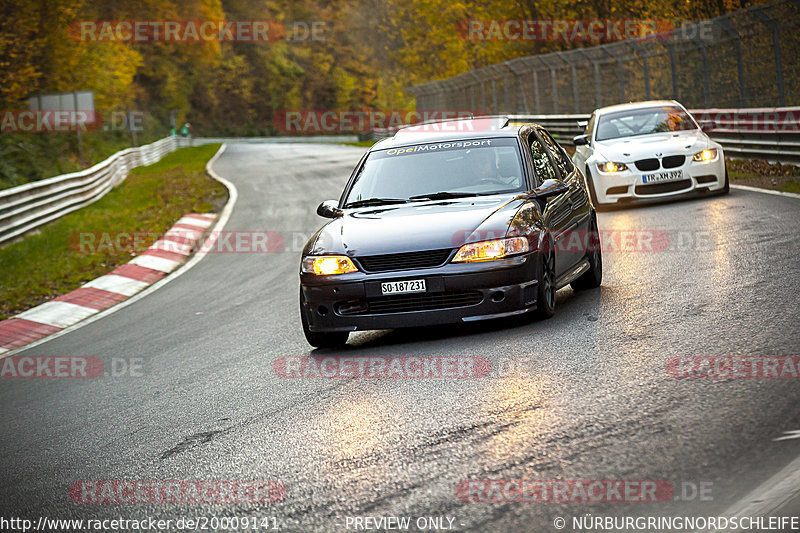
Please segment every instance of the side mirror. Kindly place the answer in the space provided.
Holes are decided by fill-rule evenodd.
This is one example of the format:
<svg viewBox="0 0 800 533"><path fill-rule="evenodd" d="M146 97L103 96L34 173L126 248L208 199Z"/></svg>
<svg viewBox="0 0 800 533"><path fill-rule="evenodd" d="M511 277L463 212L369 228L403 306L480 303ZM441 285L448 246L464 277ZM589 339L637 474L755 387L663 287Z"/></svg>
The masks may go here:
<svg viewBox="0 0 800 533"><path fill-rule="evenodd" d="M590 144L589 141L589 136L584 134L585 135L580 135L573 138L573 143L577 146Z"/></svg>
<svg viewBox="0 0 800 533"><path fill-rule="evenodd" d="M339 203L335 200L328 200L323 202L318 206L317 210L317 214L322 217L327 218L337 218L343 216L343 211L337 207Z"/></svg>
<svg viewBox="0 0 800 533"><path fill-rule="evenodd" d="M569 187L562 181L557 179L549 179L545 181L538 187L532 191L531 197L538 199L545 199L562 194L568 191Z"/></svg>

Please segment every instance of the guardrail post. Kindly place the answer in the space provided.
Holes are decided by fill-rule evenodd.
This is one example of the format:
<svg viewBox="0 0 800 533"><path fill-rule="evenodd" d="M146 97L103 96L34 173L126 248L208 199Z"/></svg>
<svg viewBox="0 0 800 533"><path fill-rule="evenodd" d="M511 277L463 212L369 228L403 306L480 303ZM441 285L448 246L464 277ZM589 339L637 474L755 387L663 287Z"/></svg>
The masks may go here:
<svg viewBox="0 0 800 533"><path fill-rule="evenodd" d="M727 33L734 44L735 53L737 62L737 74L739 94L739 107L747 107L747 97L744 79L743 57L742 54L741 35L732 26L728 18L723 17L719 19L711 19L711 22L717 24Z"/></svg>
<svg viewBox="0 0 800 533"><path fill-rule="evenodd" d="M649 65L649 54L642 51L638 43L634 41L630 41L626 43L628 44L639 54L643 61L644 86L645 92L645 100L650 100L651 98L650 78Z"/></svg>
<svg viewBox="0 0 800 533"><path fill-rule="evenodd" d="M622 103L626 101L625 93L624 70L622 65L622 61L616 53L611 50L615 50L613 45L611 46L600 46L599 48L608 55L616 62L617 68L617 73L619 89L619 99L618 103Z"/></svg>
<svg viewBox="0 0 800 533"><path fill-rule="evenodd" d="M776 77L776 84L778 95L778 101L780 106L785 106L784 82L780 46L780 32L778 24L764 12L760 6L751 6L749 9L754 12L761 22L765 24L771 31L772 35L774 58Z"/></svg>
<svg viewBox="0 0 800 533"><path fill-rule="evenodd" d="M516 101L517 111L530 112L525 88L522 80L521 73L514 65L514 62L510 61L505 63L508 68L513 74L517 82L517 103Z"/></svg>
<svg viewBox="0 0 800 533"><path fill-rule="evenodd" d="M703 39L696 35L691 38L701 55L702 67L703 91L704 101L704 105L707 109L711 107L710 82L709 77L707 53L707 47Z"/></svg>
<svg viewBox="0 0 800 533"><path fill-rule="evenodd" d="M599 62L594 59L586 52L584 48L578 48L579 52L587 59L592 63L593 68L595 91L595 107L597 108L602 107L602 97L600 89L600 81Z"/></svg>
<svg viewBox="0 0 800 533"><path fill-rule="evenodd" d="M579 104L579 95L577 79L577 73L576 68L574 64L570 64L573 93L574 114L580 113Z"/></svg>

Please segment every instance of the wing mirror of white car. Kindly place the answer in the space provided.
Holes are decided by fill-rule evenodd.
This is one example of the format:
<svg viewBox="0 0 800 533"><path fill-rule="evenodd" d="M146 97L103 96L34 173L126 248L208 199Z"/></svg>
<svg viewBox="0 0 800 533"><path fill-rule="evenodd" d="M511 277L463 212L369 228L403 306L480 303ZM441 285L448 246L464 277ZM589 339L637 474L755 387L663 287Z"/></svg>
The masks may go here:
<svg viewBox="0 0 800 533"><path fill-rule="evenodd" d="M589 137L590 136L583 134L585 135L580 135L573 138L573 143L577 146L590 144Z"/></svg>
<svg viewBox="0 0 800 533"><path fill-rule="evenodd" d="M328 200L323 202L318 206L317 210L317 214L322 217L327 218L337 218L343 216L343 211L338 208L338 202L335 200Z"/></svg>

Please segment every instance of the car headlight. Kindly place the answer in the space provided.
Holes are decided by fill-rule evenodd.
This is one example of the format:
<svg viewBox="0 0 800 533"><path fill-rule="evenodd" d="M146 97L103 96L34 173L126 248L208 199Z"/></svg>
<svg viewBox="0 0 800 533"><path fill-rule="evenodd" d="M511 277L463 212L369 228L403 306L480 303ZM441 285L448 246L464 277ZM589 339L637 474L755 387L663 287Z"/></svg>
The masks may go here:
<svg viewBox="0 0 800 533"><path fill-rule="evenodd" d="M527 239L523 237L514 237L466 244L459 249L452 262L475 262L496 260L515 255L521 254L529 251L529 244Z"/></svg>
<svg viewBox="0 0 800 533"><path fill-rule="evenodd" d="M696 153L693 157L693 161L704 162L712 161L717 158L717 149L706 149Z"/></svg>
<svg viewBox="0 0 800 533"><path fill-rule="evenodd" d="M309 273L317 275L329 275L351 273L358 270L350 258L345 256L331 255L326 256L308 256L303 258L301 265L301 272L305 273Z"/></svg>
<svg viewBox="0 0 800 533"><path fill-rule="evenodd" d="M598 168L601 172L605 172L610 173L622 171L629 169L626 164L618 162L603 162L597 164Z"/></svg>

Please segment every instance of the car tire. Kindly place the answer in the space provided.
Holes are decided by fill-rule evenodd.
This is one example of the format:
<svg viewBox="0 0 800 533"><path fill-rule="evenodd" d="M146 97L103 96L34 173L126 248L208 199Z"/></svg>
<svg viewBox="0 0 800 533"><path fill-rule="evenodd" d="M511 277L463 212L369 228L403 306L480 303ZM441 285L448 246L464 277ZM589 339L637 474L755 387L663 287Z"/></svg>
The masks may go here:
<svg viewBox="0 0 800 533"><path fill-rule="evenodd" d="M303 331L306 339L309 344L317 348L335 348L344 346L348 340L349 332L314 332L310 331L308 321L306 316L305 301L301 288L300 293L300 312Z"/></svg>
<svg viewBox="0 0 800 533"><path fill-rule="evenodd" d="M534 319L541 320L551 318L555 313L556 289L555 260L555 251L550 240L545 240L539 255L537 286L537 295L536 308L532 315Z"/></svg>
<svg viewBox="0 0 800 533"><path fill-rule="evenodd" d="M723 187L720 191L719 194L724 195L729 194L730 190L729 176L728 175L727 166L726 164L725 171L725 179Z"/></svg>
<svg viewBox="0 0 800 533"><path fill-rule="evenodd" d="M591 175L588 165L585 170L585 177L587 189L588 189L592 204L597 211L602 211L603 207L598 200L594 186L593 179Z"/></svg>
<svg viewBox="0 0 800 533"><path fill-rule="evenodd" d="M589 263L589 269L577 279L570 284L573 290L578 291L586 290L596 288L600 286L602 281L602 253L596 214L592 212L587 238L587 248L586 258Z"/></svg>

